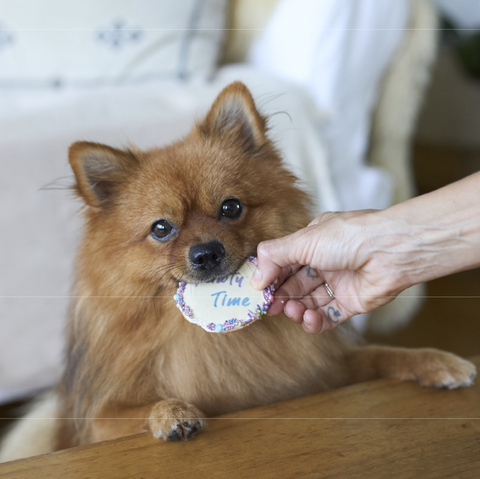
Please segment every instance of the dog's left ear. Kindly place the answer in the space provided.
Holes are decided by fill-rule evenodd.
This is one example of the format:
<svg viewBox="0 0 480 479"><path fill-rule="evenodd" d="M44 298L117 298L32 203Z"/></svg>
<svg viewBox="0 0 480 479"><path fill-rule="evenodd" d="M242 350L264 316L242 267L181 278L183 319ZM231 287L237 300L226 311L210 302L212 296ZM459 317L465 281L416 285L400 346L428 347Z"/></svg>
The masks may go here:
<svg viewBox="0 0 480 479"><path fill-rule="evenodd" d="M247 151L254 151L259 149L266 141L266 120L261 116L257 110L252 96L249 90L242 82L236 81L227 86L217 97L210 110L203 122L197 124L197 128L200 133L206 136L227 136L235 140L240 141Z"/></svg>
<svg viewBox="0 0 480 479"><path fill-rule="evenodd" d="M93 208L106 208L112 205L121 186L139 163L133 153L129 150L119 150L102 144L87 142L76 142L69 147L69 161L76 178L74 188L79 196L83 197L86 204Z"/></svg>

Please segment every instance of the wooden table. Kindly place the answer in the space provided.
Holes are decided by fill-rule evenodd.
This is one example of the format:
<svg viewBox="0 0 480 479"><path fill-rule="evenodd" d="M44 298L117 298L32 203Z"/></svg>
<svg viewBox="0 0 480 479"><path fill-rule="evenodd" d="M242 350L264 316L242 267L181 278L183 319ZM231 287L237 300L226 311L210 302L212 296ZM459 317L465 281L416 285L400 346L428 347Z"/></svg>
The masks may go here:
<svg viewBox="0 0 480 479"><path fill-rule="evenodd" d="M171 478L366 478L371 479L436 478L480 478L480 380L475 387L453 391L418 387L415 383L392 380L379 380L321 394L245 411L209 420L209 428L189 443L167 443L155 440L146 433L0 465L0 478L42 479L47 478L86 479L125 478L132 479ZM480 371L480 356L473 359Z"/></svg>

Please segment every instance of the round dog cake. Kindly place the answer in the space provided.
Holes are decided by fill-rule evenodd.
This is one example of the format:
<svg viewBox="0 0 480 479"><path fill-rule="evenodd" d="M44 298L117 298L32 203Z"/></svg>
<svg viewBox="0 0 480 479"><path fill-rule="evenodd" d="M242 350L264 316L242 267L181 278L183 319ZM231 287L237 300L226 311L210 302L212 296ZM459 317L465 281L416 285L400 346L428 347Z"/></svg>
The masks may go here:
<svg viewBox="0 0 480 479"><path fill-rule="evenodd" d="M274 287L273 283L262 291L258 291L252 288L249 283L256 268L257 260L250 256L237 272L232 274L227 277L203 283L190 283L180 282L177 292L174 296L177 306L188 321L201 327L208 332L215 333L227 333L242 329L261 319L273 300Z"/></svg>

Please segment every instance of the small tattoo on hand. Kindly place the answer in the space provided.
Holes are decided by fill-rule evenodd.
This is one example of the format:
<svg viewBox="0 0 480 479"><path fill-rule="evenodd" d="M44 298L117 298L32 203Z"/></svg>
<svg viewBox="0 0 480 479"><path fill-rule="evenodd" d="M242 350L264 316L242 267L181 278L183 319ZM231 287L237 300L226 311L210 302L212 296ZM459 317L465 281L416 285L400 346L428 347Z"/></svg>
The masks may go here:
<svg viewBox="0 0 480 479"><path fill-rule="evenodd" d="M329 307L327 310L327 315L329 320L335 324L337 324L338 323L341 316L341 315L340 311L333 308L334 307Z"/></svg>
<svg viewBox="0 0 480 479"><path fill-rule="evenodd" d="M306 266L307 276L308 277L314 279L316 279L320 277L317 275L315 270L309 266Z"/></svg>

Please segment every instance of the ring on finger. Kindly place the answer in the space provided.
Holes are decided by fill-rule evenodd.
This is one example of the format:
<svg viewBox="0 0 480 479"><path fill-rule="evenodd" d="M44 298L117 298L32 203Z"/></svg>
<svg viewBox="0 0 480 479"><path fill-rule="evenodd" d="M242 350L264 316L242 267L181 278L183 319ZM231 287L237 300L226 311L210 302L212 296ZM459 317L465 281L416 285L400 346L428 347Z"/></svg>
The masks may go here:
<svg viewBox="0 0 480 479"><path fill-rule="evenodd" d="M335 299L335 294L328 283L326 281L323 283L326 290L329 296L333 299Z"/></svg>

